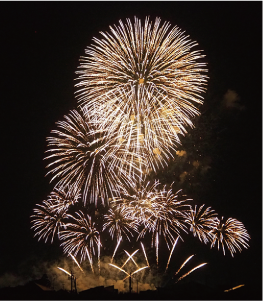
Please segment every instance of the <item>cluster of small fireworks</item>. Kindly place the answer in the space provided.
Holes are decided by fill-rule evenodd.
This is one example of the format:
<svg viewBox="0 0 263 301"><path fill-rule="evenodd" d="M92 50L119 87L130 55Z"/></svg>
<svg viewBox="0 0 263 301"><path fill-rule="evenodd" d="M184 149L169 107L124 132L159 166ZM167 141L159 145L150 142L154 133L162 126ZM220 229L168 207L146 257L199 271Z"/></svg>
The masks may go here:
<svg viewBox="0 0 263 301"><path fill-rule="evenodd" d="M112 257L111 265L126 273L124 269L116 266L112 262L121 242L126 239L140 241L147 265L141 268L137 267L136 273L150 265L142 242L146 235L152 237L152 245L156 250L156 261L158 266L159 246L163 238L170 252L167 268L177 241L185 233L191 232L204 243L221 246L225 255L225 246L232 255L243 247L248 248L249 235L242 223L234 219L218 219L216 212L209 207L193 208L188 199L181 195L181 191L173 192L173 187L162 186L157 179L152 184L146 181L149 172L159 170L174 157L176 148L180 142L179 135L187 133L186 126L194 127L190 118L200 114L195 104L202 104L202 96L207 80L205 64L199 61L205 56L199 51L191 49L198 44L191 41L176 27L169 30L170 24L166 22L162 25L158 17L153 24L146 17L144 25L136 17L134 24L128 19L126 24L110 27L111 33L102 33L103 39L94 38L94 44L86 49L87 56L82 58L79 72L77 98L79 102L79 108L70 112L63 121L57 122L57 129L50 132L52 136L47 138L48 143L47 160L48 175L52 175L51 182L55 182L54 189L45 201L35 209L32 218L33 228L36 236L52 243L55 236L60 240L64 253L73 258L80 256L80 262L88 259L93 273L95 257L100 271L100 259L106 236L117 242ZM129 259L137 265L132 255L125 251ZM182 276L179 280L203 265L202 264ZM177 273L178 273L191 257L186 260Z"/></svg>

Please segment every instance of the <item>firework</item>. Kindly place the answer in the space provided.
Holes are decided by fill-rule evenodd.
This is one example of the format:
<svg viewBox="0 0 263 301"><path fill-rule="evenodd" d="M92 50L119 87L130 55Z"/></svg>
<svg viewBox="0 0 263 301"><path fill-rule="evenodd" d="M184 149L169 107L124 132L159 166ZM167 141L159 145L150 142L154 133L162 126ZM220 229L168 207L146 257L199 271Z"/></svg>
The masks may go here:
<svg viewBox="0 0 263 301"><path fill-rule="evenodd" d="M117 199L118 202L122 202L123 205L127 207L127 216L130 216L133 220L137 220L137 222L144 226L145 230L140 233L139 237L141 237L148 231L157 230L165 236L170 234L172 230L175 234L180 234L180 229L183 230L186 228L183 222L183 213L188 209L189 205L184 203L189 199L182 200L178 200L181 190L180 190L173 194L171 185L169 190L166 190L166 185L159 189L160 183L157 179L152 185L144 180L145 181L139 183L139 187L137 189L133 190L131 194L124 194L122 198ZM172 236L172 244L174 240Z"/></svg>
<svg viewBox="0 0 263 301"><path fill-rule="evenodd" d="M142 249L146 260L148 266L150 266L148 260L145 250L143 243L141 242Z"/></svg>
<svg viewBox="0 0 263 301"><path fill-rule="evenodd" d="M202 104L201 92L204 92L207 78L204 68L205 64L198 61L204 57L201 52L191 50L198 44L189 40L178 27L170 29L170 24L166 21L161 27L161 20L157 17L153 25L146 17L144 27L136 16L134 24L127 18L127 25L121 22L119 26L110 27L111 33L102 33L103 39L94 38L94 45L87 47L86 52L87 56L81 59L81 64L77 72L79 81L76 85L79 89L77 93L80 104L88 109L94 121L99 123L101 128L117 129L121 132L130 132L131 124L136 125L136 145L144 143L147 154L147 158L158 159L148 163L161 162L169 153L168 149L180 141L178 135L186 132L185 125L193 126L190 118L200 113L194 104ZM150 168L155 168L153 163Z"/></svg>
<svg viewBox="0 0 263 301"><path fill-rule="evenodd" d="M53 209L58 211L56 212L64 211L69 209L69 207L73 206L78 202L81 197L81 195L77 186L73 185L74 186L70 186L62 188L54 188L54 192L53 190L48 197L48 201L49 199L53 204Z"/></svg>
<svg viewBox="0 0 263 301"><path fill-rule="evenodd" d="M87 119L81 111L72 110L68 116L64 116L65 120L57 122L59 130L51 130L53 136L47 138L49 148L47 152L52 153L44 159L53 160L46 166L51 170L46 174L54 174L51 181L57 180L56 187L66 187L73 184L79 190L83 189L83 200L85 205L87 201L97 204L99 198L103 204L106 202L114 190L117 194L120 189L121 183L125 183L129 187L133 182L125 167L132 165L124 160L122 154L127 152L121 150L117 142L118 138L113 132L111 137L106 138L101 131L97 131L92 127L92 123ZM126 154L124 159L129 159Z"/></svg>
<svg viewBox="0 0 263 301"><path fill-rule="evenodd" d="M102 130L106 129L110 135L114 132L116 132L118 136L118 143L127 151L123 153L128 155L133 165L140 171L140 175L146 174L153 170L155 171L160 168L166 166L168 159L174 157L175 147L172 140L165 136L164 130L160 128L158 121L160 124L159 115L147 117L149 113L146 114L145 109L141 108L140 110L143 117L141 117L138 113L136 117L133 112L133 111L127 114L122 111L118 112L118 116L114 116L113 121L111 118L107 118L107 114L112 108L105 107L106 112L101 114L104 117L98 118L96 116L97 123L97 127ZM137 154L132 156L128 154ZM93 115L90 111L89 115ZM179 139L176 143L180 143ZM152 110L151 115L154 114ZM127 161L126 157L124 161Z"/></svg>
<svg viewBox="0 0 263 301"><path fill-rule="evenodd" d="M139 267L135 260L134 261L133 256L140 250L138 249L131 254L125 250L124 250L128 257L128 258L124 263L122 266L123 267L117 267L119 266L110 263L109 265L115 267L113 268L117 268L120 271L124 272L124 273L128 276L124 278L123 281L132 276L136 273L137 273L142 270L149 267L148 265L143 267ZM137 268L138 269L134 271L129 273L123 269L123 268L129 260L133 260L132 261Z"/></svg>
<svg viewBox="0 0 263 301"><path fill-rule="evenodd" d="M188 204L183 204L188 200L179 201L178 197L181 190L176 192L176 194L172 194L172 189L166 190L165 185L159 192L159 194L155 201L156 208L158 213L155 217L153 214L148 222L148 226L147 230L152 233L152 242L155 236L156 246L160 235L162 234L166 242L169 249L170 249L169 242L172 246L175 240L174 235L178 235L180 237L181 230L186 232L186 227L183 222L183 213L187 211L189 206Z"/></svg>
<svg viewBox="0 0 263 301"><path fill-rule="evenodd" d="M174 241L174 235L179 235L181 230L185 231L185 226L183 223L183 213L188 209L188 205L184 203L188 200L178 200L179 191L175 194L173 194L172 189L166 190L167 187L159 188L160 183L157 180L151 187L148 182L147 185L140 190L137 195L133 195L134 200L130 204L133 208L135 217L139 220L144 227L144 229L140 232L139 237L143 237L147 232L152 233L152 241L157 240L159 234L164 236L168 246L170 241L173 245Z"/></svg>
<svg viewBox="0 0 263 301"><path fill-rule="evenodd" d="M178 236L174 243L169 256L167 263L166 269L165 272L168 268L168 266L170 262L171 256L173 252L179 238L179 236Z"/></svg>
<svg viewBox="0 0 263 301"><path fill-rule="evenodd" d="M209 207L204 210L204 204L197 210L196 204L194 210L192 209L184 213L186 217L185 222L190 225L190 230L196 238L196 236L197 236L201 242L207 243L211 238L211 234L210 232L214 225L215 219L217 215L211 207Z"/></svg>
<svg viewBox="0 0 263 301"><path fill-rule="evenodd" d="M213 229L211 230L212 238L211 248L215 246L217 241L218 249L219 251L221 245L224 254L225 256L225 245L230 252L232 257L234 257L234 253L236 252L236 248L240 252L242 251L242 247L247 248L249 247L248 242L250 236L247 231L242 222L232 218L228 218L225 222L224 216L220 219L216 218Z"/></svg>
<svg viewBox="0 0 263 301"><path fill-rule="evenodd" d="M82 272L83 272L83 270L80 266L78 262L75 257L71 254L69 254L74 261Z"/></svg>
<svg viewBox="0 0 263 301"><path fill-rule="evenodd" d="M207 264L208 263L203 263L195 267L186 273L181 276L181 277L176 280L176 283L183 279L184 278L197 269L202 267L203 266ZM176 275L178 274L187 263L188 262L189 262L194 255L192 255L188 257L183 263L175 274Z"/></svg>
<svg viewBox="0 0 263 301"><path fill-rule="evenodd" d="M172 193L172 187L167 191L165 186L160 190L158 186L161 184L156 180L152 186L149 182L147 184L142 186L131 195L125 195L124 199L120 199L128 209L128 215L130 215L133 220L136 220L143 227L138 236L137 240L143 237L148 233L151 233L152 237L152 246L155 245L156 251L156 259L158 264L159 235L163 236L169 249L170 249L170 243L172 246L175 240L174 235L180 236L180 232L181 230L186 232L186 227L183 222L183 212L188 209L188 205L184 203L188 200L178 200L179 191L175 194Z"/></svg>
<svg viewBox="0 0 263 301"><path fill-rule="evenodd" d="M70 276L72 275L69 273L69 272L62 268L58 267L57 268L65 273Z"/></svg>
<svg viewBox="0 0 263 301"><path fill-rule="evenodd" d="M228 292L232 290L235 290L236 289L244 286L244 284L243 284L236 286L232 288L225 290L224 291L224 292Z"/></svg>
<svg viewBox="0 0 263 301"><path fill-rule="evenodd" d="M146 268L149 268L149 266L146 266L139 268L135 271L133 272L128 276L123 279L123 281L132 276L136 273L137 273L142 270Z"/></svg>
<svg viewBox="0 0 263 301"><path fill-rule="evenodd" d="M195 267L188 272L181 276L176 282L176 283L183 279L184 278L197 269L201 268L202 267L208 263L203 263Z"/></svg>
<svg viewBox="0 0 263 301"><path fill-rule="evenodd" d="M138 223L134 220L131 219L128 214L129 212L128 208L120 204L116 205L111 208L109 208L108 213L104 216L105 222L103 226L103 231L107 229L109 229L108 230L113 240L115 235L117 239L118 242L124 235L125 235L130 242L130 237L128 236L133 236L132 231L138 232Z"/></svg>
<svg viewBox="0 0 263 301"><path fill-rule="evenodd" d="M118 26L110 27L110 32L102 33L103 39L94 38L94 44L87 48L78 71L77 95L80 105L78 110L73 110L61 121L57 122L57 129L51 131L51 137L48 136L47 175L51 175L51 182L55 182L54 190L42 204L35 209L32 222L35 235L46 241L58 234L64 253L69 254L83 272L75 257L80 254L80 262L88 259L94 274L93 260L97 252L98 268L100 273L101 238L98 226L89 214L78 211L74 215L68 214L68 210L78 203L81 197L86 211L88 203L94 203L97 208L103 208L109 211L101 213L97 221L103 217L102 232L110 234L111 238L117 242L110 265L126 274L125 280L142 270L150 267L143 243L140 243L148 266L139 267L134 258L139 249L131 254L124 250L128 257L121 267L111 264L120 244L125 237L129 240L137 233L137 241L144 238L147 234L151 236L151 247L155 247L157 267L159 258L159 247L163 237L170 252L166 267L167 271L175 247L182 233L187 231L187 224L194 236L204 243L211 242L211 248L218 244L218 248L222 247L224 255L226 246L232 255L243 247L247 248L250 237L241 222L231 218L227 220L217 218L217 214L209 207L192 208L185 199L179 201L180 190L175 193L165 186L161 187L158 179L151 185L144 180L149 173L167 165L169 160L173 158L180 140L179 135L187 134L187 127L193 127L192 119L199 114L198 108L202 101L207 79L205 65L201 51L193 50L197 43L192 41L177 27L173 27L167 22L162 23L159 17L152 24L147 17L143 23L135 17L134 25L128 18L126 25L120 21ZM202 263L181 276L177 282L196 270L208 263ZM130 260L130 267L133 263L137 270L128 272L123 269ZM194 255L190 255L183 263L175 274L179 273ZM62 272L72 275L65 270L58 267Z"/></svg>
<svg viewBox="0 0 263 301"><path fill-rule="evenodd" d="M128 257L128 258L122 266L121 268L123 268L130 259L132 260L134 264L138 267L137 263L135 261L133 258L133 256L140 250L138 249L135 251L131 254L130 254L125 250L124 250Z"/></svg>
<svg viewBox="0 0 263 301"><path fill-rule="evenodd" d="M116 246L114 250L113 255L111 259L111 264L112 262L114 257L119 246L122 239L122 237L120 237L120 238L117 242Z"/></svg>
<svg viewBox="0 0 263 301"><path fill-rule="evenodd" d="M109 265L113 267L118 269L123 272L129 276L129 275L126 271L119 267L113 264L109 263Z"/></svg>
<svg viewBox="0 0 263 301"><path fill-rule="evenodd" d="M36 232L34 236L39 236L39 240L44 238L46 243L48 239L51 235L51 243L53 243L53 240L56 233L57 233L59 237L61 227L62 228L66 228L65 220L68 219L67 209L66 207L62 208L56 208L57 204L51 195L47 200L42 202L42 205L37 204L38 208L33 209L35 214L31 216L33 225L31 228Z"/></svg>
<svg viewBox="0 0 263 301"><path fill-rule="evenodd" d="M63 242L61 244L65 253L72 254L75 256L79 253L81 254L81 261L85 260L87 255L91 263L90 255L95 253L95 245L100 248L99 232L97 230L95 224L92 220L90 216L86 214L86 215L81 211L75 213L78 217L71 216L73 215L68 215L69 218L73 219L74 223L67 223L67 229L61 232L60 238Z"/></svg>
<svg viewBox="0 0 263 301"><path fill-rule="evenodd" d="M138 233L138 223L136 220L132 219L130 215L129 214L130 212L127 207L126 207L122 204L118 204L117 205L115 201L113 201L109 203L112 207L108 209L108 213L104 215L105 224L104 222L102 231L108 230L112 239L116 238L117 242L116 247L113 254L111 262L113 262L112 261L122 239L124 234L129 241L130 241L130 236L134 237L133 236L132 230Z"/></svg>

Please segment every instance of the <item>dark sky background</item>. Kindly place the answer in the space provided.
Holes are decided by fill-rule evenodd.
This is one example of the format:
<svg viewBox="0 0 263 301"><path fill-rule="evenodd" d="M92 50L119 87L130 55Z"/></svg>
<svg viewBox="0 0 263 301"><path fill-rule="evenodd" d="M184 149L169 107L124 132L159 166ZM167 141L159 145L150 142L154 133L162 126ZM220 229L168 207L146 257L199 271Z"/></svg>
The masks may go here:
<svg viewBox="0 0 263 301"><path fill-rule="evenodd" d="M208 154L210 168L205 178L194 180L198 191L190 190L190 196L200 203L209 205L222 215L235 218L243 222L251 236L250 248L239 253L233 259L228 252L226 256L215 249L211 250L197 241L184 246L184 251L192 247L201 260L209 261L209 272L217 279L232 276L234 284L251 282L255 284L256 289L261 291L262 243L262 197L261 193L262 175L262 96L261 92L262 74L262 2L131 2L0 2L2 87L1 92L1 177L0 278L8 272L18 277L23 269L32 274L31 268L39 261L52 259L62 255L62 250L56 246L38 242L30 228L30 216L35 205L42 202L51 191L53 187L45 176L44 153L46 149L46 138L54 127L56 122L77 105L74 95L75 72L79 64L79 59L84 53L85 47L92 43L92 37L99 37L99 31L107 31L110 25L117 24L120 19L124 20L136 16L143 19L149 15L153 19L158 15L163 21L168 20L173 26L177 25L199 43L199 48L204 50L209 71L208 89L200 112L205 116L196 125L206 143L200 142L200 149ZM236 92L240 100L234 103L234 107L227 107L223 101L228 89ZM194 138L194 132L188 131Z"/></svg>

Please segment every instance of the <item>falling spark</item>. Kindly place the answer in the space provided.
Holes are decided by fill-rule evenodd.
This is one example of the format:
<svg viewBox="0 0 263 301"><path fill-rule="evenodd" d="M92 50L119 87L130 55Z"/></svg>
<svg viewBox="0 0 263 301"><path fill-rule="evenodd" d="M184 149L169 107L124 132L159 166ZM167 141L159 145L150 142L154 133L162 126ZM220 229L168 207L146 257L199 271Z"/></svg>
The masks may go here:
<svg viewBox="0 0 263 301"><path fill-rule="evenodd" d="M176 245L179 238L179 236L178 236L174 243L171 251L169 256L166 268L165 272L167 270L170 260L172 254Z"/></svg>
<svg viewBox="0 0 263 301"><path fill-rule="evenodd" d="M99 234L98 241L98 261L99 275L100 273L100 249L101 245L100 240L100 236Z"/></svg>
<svg viewBox="0 0 263 301"><path fill-rule="evenodd" d="M176 276L179 272L185 265L194 255L192 255L188 257L183 263L180 267L179 269L175 274Z"/></svg>
<svg viewBox="0 0 263 301"><path fill-rule="evenodd" d="M72 275L69 273L69 272L62 268L58 267L57 268L59 269L70 276Z"/></svg>
<svg viewBox="0 0 263 301"><path fill-rule="evenodd" d="M80 266L75 257L71 254L69 254L75 262L81 271L83 272L83 270Z"/></svg>
<svg viewBox="0 0 263 301"><path fill-rule="evenodd" d="M89 260L92 271L94 273L93 265L92 260L92 259L89 253L88 248L86 248L86 252Z"/></svg>
<svg viewBox="0 0 263 301"><path fill-rule="evenodd" d="M146 255L145 249L143 243L141 242L142 249L146 260L148 266L150 267L147 256Z"/></svg>
<svg viewBox="0 0 263 301"><path fill-rule="evenodd" d="M115 248L113 255L111 259L111 264L112 262L114 257L119 246L122 239L122 237L120 237Z"/></svg>
<svg viewBox="0 0 263 301"><path fill-rule="evenodd" d="M199 265L194 268L179 278L176 282L176 283L187 276L195 270L202 267L203 266L207 264L208 263L203 263Z"/></svg>
<svg viewBox="0 0 263 301"><path fill-rule="evenodd" d="M158 266L158 250L159 244L158 235L158 231L156 234L156 254L157 268Z"/></svg>
<svg viewBox="0 0 263 301"><path fill-rule="evenodd" d="M224 292L228 292L232 290L235 290L236 289L244 286L244 284L242 284L237 286L236 286L227 290L224 290Z"/></svg>

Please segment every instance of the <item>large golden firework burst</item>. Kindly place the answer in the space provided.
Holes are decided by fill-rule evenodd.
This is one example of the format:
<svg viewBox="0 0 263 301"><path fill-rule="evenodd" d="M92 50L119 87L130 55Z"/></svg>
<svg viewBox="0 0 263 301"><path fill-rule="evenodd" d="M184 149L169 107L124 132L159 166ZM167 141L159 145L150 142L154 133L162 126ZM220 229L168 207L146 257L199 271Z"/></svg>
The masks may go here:
<svg viewBox="0 0 263 301"><path fill-rule="evenodd" d="M140 20L135 17L134 25L128 18L126 25L119 21L119 26L110 27L110 32L102 33L103 39L93 38L94 44L86 48L86 57L81 58L81 63L77 72L79 82L75 85L78 87L77 96L82 106L87 108L90 115L98 123L100 128L116 128L121 132L130 132L132 123L136 123L136 143L144 144L149 156L154 155L158 160L149 160L150 169L154 169L162 159L158 156L162 156L164 161L169 155L169 149L174 147L174 143L180 143L178 135L186 132L186 125L193 126L191 118L200 113L195 104L202 104L202 94L205 90L207 78L204 67L206 64L200 61L204 56L197 50L191 50L198 44L189 39L178 27L173 27L170 31L170 23L164 22L161 26L161 20L157 17L153 25L147 17L143 26Z"/></svg>

